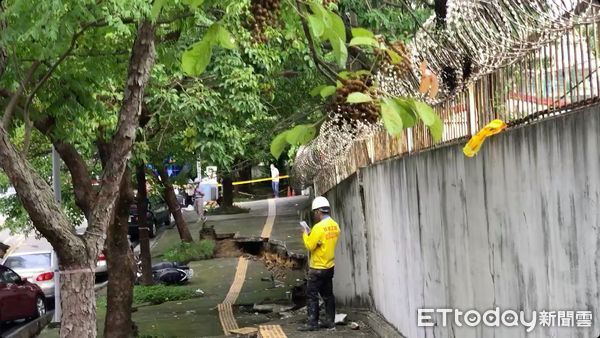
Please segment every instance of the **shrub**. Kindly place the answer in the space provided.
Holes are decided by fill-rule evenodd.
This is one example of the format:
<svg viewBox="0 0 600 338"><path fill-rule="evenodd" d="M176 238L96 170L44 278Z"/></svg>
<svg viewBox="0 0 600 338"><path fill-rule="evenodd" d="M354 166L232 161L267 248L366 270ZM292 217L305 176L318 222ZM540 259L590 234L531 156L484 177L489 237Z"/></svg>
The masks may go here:
<svg viewBox="0 0 600 338"><path fill-rule="evenodd" d="M181 243L171 248L164 253L163 258L168 261L176 262L187 263L191 261L208 259L213 257L215 249L215 242L210 240L201 240L201 241L190 243Z"/></svg>
<svg viewBox="0 0 600 338"><path fill-rule="evenodd" d="M176 301L189 299L195 296L193 289L191 289L179 286L169 286L161 284L149 286L141 286L139 285L134 287L134 303L138 304L145 303L150 303L154 305L161 304L168 301Z"/></svg>

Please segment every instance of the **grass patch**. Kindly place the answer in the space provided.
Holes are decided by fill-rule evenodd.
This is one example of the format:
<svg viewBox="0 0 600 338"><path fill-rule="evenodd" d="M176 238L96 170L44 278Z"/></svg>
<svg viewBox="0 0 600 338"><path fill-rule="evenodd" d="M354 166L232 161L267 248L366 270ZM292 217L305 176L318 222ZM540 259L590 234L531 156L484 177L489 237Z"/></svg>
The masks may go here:
<svg viewBox="0 0 600 338"><path fill-rule="evenodd" d="M192 289L179 286L169 286L161 284L156 284L158 285L146 286L138 285L134 287L134 303L137 304L149 303L153 305L161 304L170 301L178 301L192 298L196 295Z"/></svg>
<svg viewBox="0 0 600 338"><path fill-rule="evenodd" d="M184 263L186 264L192 261L202 260L212 258L214 255L216 245L214 241L208 240L201 240L193 243L180 243L172 247L163 254L163 258L168 261Z"/></svg>
<svg viewBox="0 0 600 338"><path fill-rule="evenodd" d="M161 304L170 301L177 301L189 299L195 297L195 293L192 289L179 286L170 286L162 284L158 284L150 286L136 285L134 287L133 304L142 304L149 303L153 305ZM96 301L97 308L107 308L107 296L99 296Z"/></svg>
<svg viewBox="0 0 600 338"><path fill-rule="evenodd" d="M101 296L97 298L96 303L97 308L106 308L107 306L107 297L105 296Z"/></svg>

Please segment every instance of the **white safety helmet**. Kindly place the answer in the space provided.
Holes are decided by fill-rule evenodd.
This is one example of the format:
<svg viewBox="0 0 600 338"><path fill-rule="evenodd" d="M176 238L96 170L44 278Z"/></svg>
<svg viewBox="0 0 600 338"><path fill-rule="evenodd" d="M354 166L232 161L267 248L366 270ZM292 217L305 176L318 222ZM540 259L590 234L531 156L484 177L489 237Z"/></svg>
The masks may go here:
<svg viewBox="0 0 600 338"><path fill-rule="evenodd" d="M324 197L320 196L314 199L312 203L312 210L316 210L318 209L325 208L329 209L330 207L329 201Z"/></svg>

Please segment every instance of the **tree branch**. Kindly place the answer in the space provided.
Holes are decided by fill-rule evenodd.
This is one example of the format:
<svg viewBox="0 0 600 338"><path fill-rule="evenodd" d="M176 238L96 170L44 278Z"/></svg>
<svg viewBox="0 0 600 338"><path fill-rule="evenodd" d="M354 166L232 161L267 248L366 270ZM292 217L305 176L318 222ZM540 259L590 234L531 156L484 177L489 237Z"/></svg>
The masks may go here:
<svg viewBox="0 0 600 338"><path fill-rule="evenodd" d="M315 44L309 29L308 24L305 19L301 12L302 5L299 0L297 0L296 3L299 12L299 16L301 21L304 33L307 39L309 48L317 69L317 70L333 83L336 83L337 73L332 70L327 64L318 57L315 47Z"/></svg>
<svg viewBox="0 0 600 338"><path fill-rule="evenodd" d="M80 208L87 218L89 215L94 196L92 188L92 180L85 160L73 145L59 140L53 136L52 131L55 125L55 120L49 116L45 118L34 121L35 128L48 137L52 143L70 172L74 193L76 205Z"/></svg>
<svg viewBox="0 0 600 338"><path fill-rule="evenodd" d="M131 154L131 149L135 140L143 100L144 90L149 78L155 55L154 44L155 37L154 28L150 22L145 21L140 25L132 50L132 54L129 64L125 93L119 116L116 132L110 144L110 153L103 171L100 190L97 194L96 202L91 213L91 219L90 226L85 234L86 242L99 247L103 245L103 241L94 238L92 233L105 233L110 219L109 215L113 214L117 195L123 174Z"/></svg>
<svg viewBox="0 0 600 338"><path fill-rule="evenodd" d="M0 77L3 75L7 64L8 58L6 50L4 46L3 45L1 49L0 47ZM0 23L0 32L2 32L6 29L7 25L5 20L1 20ZM0 1L0 14L4 14L5 8L5 3L4 1Z"/></svg>
<svg viewBox="0 0 600 338"><path fill-rule="evenodd" d="M19 87L16 92L12 94L9 102L5 108L3 117L2 122L2 126L6 129L11 122L13 115L19 99L23 92L26 86L32 77L38 67L41 63L37 61L33 63L25 77L22 81Z"/></svg>
<svg viewBox="0 0 600 338"><path fill-rule="evenodd" d="M32 134L32 127L33 125L29 115L29 111L24 111L24 117L25 131L23 147L23 153L25 158L27 158L27 156L30 145Z"/></svg>
<svg viewBox="0 0 600 338"><path fill-rule="evenodd" d="M81 29L72 36L70 45L68 48L52 66L48 70L42 78L36 85L28 97L24 108L25 114L28 114L29 107L35 96L40 89L44 84L50 77L59 65L68 57L75 47L78 39L82 36L84 32L93 25L89 23L84 25Z"/></svg>
<svg viewBox="0 0 600 338"><path fill-rule="evenodd" d="M60 205L54 198L52 189L45 181L30 165L11 142L5 128L0 125L0 165L9 179L35 227L53 246L62 260L61 265L72 263L79 257L87 255L84 244L78 236L72 230L71 224L65 217Z"/></svg>
<svg viewBox="0 0 600 338"><path fill-rule="evenodd" d="M182 12L170 18L166 18L155 22L155 26L158 25L169 24L179 20L195 16L193 12ZM94 27L103 27L109 24L106 20L100 20L90 23ZM133 24L138 23L138 19L134 18L122 18L121 21L124 24Z"/></svg>

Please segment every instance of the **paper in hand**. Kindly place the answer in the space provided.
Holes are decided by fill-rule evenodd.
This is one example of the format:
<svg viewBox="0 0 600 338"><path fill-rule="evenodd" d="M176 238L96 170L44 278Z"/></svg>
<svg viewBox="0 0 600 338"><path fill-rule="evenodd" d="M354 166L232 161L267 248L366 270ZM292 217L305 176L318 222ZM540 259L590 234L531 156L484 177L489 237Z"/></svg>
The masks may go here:
<svg viewBox="0 0 600 338"><path fill-rule="evenodd" d="M299 223L302 227L303 229L307 234L310 233L310 227L308 225L305 221L300 221Z"/></svg>

